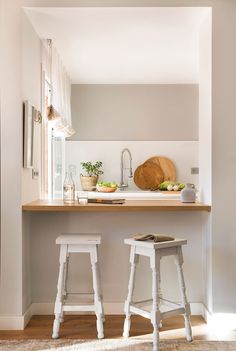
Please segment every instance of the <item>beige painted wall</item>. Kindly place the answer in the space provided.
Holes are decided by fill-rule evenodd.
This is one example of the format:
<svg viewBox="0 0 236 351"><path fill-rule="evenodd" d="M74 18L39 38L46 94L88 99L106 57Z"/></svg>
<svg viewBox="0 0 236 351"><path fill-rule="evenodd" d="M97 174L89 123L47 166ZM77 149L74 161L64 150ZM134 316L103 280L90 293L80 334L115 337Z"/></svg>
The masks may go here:
<svg viewBox="0 0 236 351"><path fill-rule="evenodd" d="M72 85L72 96L71 100L72 112L72 121L76 134L72 136L71 140L182 140L198 140L198 85L136 85L132 84L128 85L87 85Z"/></svg>
<svg viewBox="0 0 236 351"><path fill-rule="evenodd" d="M46 303L55 301L58 272L58 265L59 249L55 242L58 232L102 233L102 242L99 248L104 297L104 303L122 304L119 312L123 311L123 306L127 293L129 266L129 247L122 241L133 233L142 232L153 232L157 230L161 232L174 233L178 237L185 237L188 241L188 245L184 247L185 264L184 269L189 300L193 302L201 302L203 298L202 293L203 289L202 270L204 269L203 262L199 257L201 255L203 238L202 233L202 213L161 212L146 212L114 213L31 213L31 251L35 254L31 257L32 281L32 302L37 303ZM74 291L79 292L92 291L91 282L91 269L87 255L71 255L72 260L69 269L68 291ZM179 291L175 266L172 258L165 258L162 262L161 274L162 278L162 290L167 298L179 301ZM151 272L148 259L141 258L136 281L135 296L137 301L150 298L151 294Z"/></svg>

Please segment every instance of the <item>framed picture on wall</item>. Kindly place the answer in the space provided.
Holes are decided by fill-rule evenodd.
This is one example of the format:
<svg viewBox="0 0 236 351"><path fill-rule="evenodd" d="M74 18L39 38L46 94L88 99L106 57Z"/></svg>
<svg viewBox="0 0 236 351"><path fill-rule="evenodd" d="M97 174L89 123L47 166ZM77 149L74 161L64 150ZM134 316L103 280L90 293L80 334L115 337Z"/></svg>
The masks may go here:
<svg viewBox="0 0 236 351"><path fill-rule="evenodd" d="M33 154L34 134L34 118L35 110L33 106L27 101L26 100L23 104L23 167L26 168L32 168L33 166Z"/></svg>

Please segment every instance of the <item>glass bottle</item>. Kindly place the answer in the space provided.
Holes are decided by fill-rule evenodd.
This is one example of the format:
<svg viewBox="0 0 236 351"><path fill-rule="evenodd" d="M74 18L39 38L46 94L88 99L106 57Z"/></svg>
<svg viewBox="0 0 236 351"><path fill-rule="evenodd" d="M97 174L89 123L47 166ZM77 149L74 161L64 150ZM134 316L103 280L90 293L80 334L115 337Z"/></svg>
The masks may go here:
<svg viewBox="0 0 236 351"><path fill-rule="evenodd" d="M74 203L75 199L75 185L73 180L72 173L70 173L66 172L65 181L64 179L63 188L63 199L64 203L69 204L70 204Z"/></svg>

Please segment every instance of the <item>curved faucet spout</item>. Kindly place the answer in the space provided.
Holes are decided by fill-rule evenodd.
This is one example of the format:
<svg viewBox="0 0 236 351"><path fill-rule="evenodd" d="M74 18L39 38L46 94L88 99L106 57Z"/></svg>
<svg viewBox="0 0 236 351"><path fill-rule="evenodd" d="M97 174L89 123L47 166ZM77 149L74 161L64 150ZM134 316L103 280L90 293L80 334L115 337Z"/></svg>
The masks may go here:
<svg viewBox="0 0 236 351"><path fill-rule="evenodd" d="M132 156L130 150L128 148L124 148L121 153L121 176L120 187L124 189L126 187L128 187L128 179L126 183L125 184L124 175L124 168L125 170L124 163L124 154L127 153L129 157L129 178L131 178L133 177L132 166Z"/></svg>

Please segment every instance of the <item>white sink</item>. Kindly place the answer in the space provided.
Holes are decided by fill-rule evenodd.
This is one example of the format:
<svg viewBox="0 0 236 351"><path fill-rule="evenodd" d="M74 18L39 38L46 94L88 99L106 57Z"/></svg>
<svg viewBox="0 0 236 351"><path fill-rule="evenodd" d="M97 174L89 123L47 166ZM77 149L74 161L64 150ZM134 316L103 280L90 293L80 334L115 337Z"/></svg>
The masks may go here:
<svg viewBox="0 0 236 351"><path fill-rule="evenodd" d="M107 199L114 198L119 199L123 198L126 199L145 200L170 199L174 200L176 199L180 199L180 192L176 194L177 193L163 193L159 191L148 191L125 189L127 190L117 190L116 192L112 193L105 193L94 191L89 191L88 194L88 198L96 198Z"/></svg>

